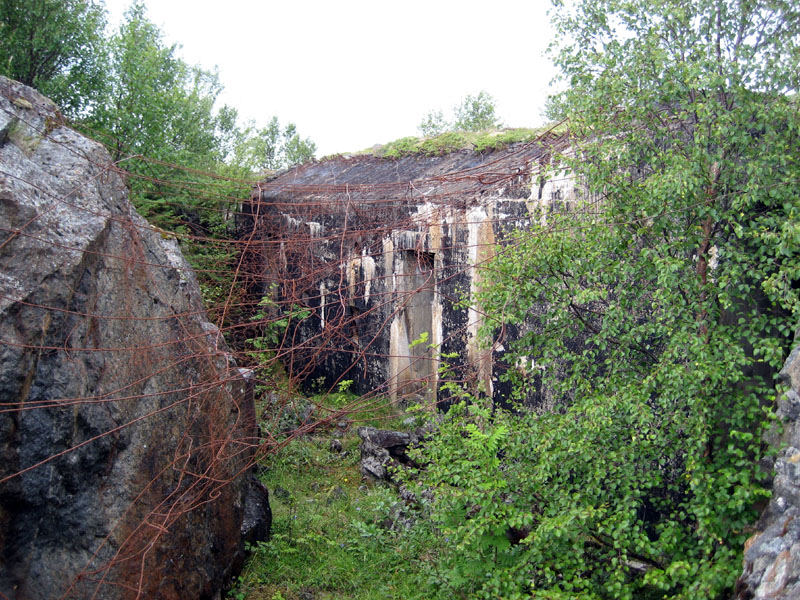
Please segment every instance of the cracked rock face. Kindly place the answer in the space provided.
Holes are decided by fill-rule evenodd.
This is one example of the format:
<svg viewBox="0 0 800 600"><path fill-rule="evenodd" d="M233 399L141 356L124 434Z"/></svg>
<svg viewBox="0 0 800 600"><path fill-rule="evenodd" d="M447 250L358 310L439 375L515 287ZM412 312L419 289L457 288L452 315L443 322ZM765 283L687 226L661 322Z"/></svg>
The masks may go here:
<svg viewBox="0 0 800 600"><path fill-rule="evenodd" d="M800 598L800 394L800 345L798 345L786 361L780 374L782 379L789 387L778 402L778 415L784 422L784 429L780 438L770 441L782 448L775 462L772 498L759 523L759 531L746 542L744 556L744 572L737 585L737 600L787 600Z"/></svg>
<svg viewBox="0 0 800 600"><path fill-rule="evenodd" d="M197 284L175 242L152 230L131 206L123 179L110 167L106 149L65 126L54 104L31 89L0 77L0 479L0 595L16 600L62 598L213 598L243 558L242 523L247 513L246 530L264 533L269 524L266 492L245 475L252 454L247 445L254 437L252 397L215 327L206 321Z"/></svg>

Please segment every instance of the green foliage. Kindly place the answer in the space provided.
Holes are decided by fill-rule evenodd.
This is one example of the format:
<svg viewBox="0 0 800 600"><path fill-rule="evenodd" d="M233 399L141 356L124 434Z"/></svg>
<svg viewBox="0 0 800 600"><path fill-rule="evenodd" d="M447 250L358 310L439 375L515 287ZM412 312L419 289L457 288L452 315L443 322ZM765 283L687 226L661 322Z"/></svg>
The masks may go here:
<svg viewBox="0 0 800 600"><path fill-rule="evenodd" d="M427 331L423 331L418 338L412 341L409 345L409 349L412 349L418 345L422 345L427 343L429 338L429 334Z"/></svg>
<svg viewBox="0 0 800 600"><path fill-rule="evenodd" d="M352 380L342 380L337 385L337 391L334 393L329 395L326 399L329 404L335 408L342 408L356 400L356 395L349 391L354 381Z"/></svg>
<svg viewBox="0 0 800 600"><path fill-rule="evenodd" d="M257 172L261 171L276 170L301 164L314 158L316 146L310 139L300 137L294 124L290 122L284 129L280 125L277 117L273 117L267 127L257 129L254 123L248 122L243 128L236 131L238 141L232 151L231 159L235 164Z"/></svg>
<svg viewBox="0 0 800 600"><path fill-rule="evenodd" d="M218 157L215 153L218 144L213 106L222 87L217 74L190 66L177 56L177 45L166 46L161 31L148 19L143 4L135 3L125 12L125 20L109 40L109 65L102 92L102 99L88 120L92 127L107 136L114 160L133 154L198 168L212 166ZM161 175L161 171L150 166L148 174Z"/></svg>
<svg viewBox="0 0 800 600"><path fill-rule="evenodd" d="M248 350L246 354L256 370L256 378L262 382L273 381L280 372L281 368L277 356L281 348L287 345L287 338L291 336L293 328L300 322L309 317L311 313L309 309L297 304L292 304L287 307L282 307L273 299L274 293L274 288L259 301L257 312L249 318L254 322L255 335L245 340ZM269 390L262 386L257 386L257 392L261 393Z"/></svg>
<svg viewBox="0 0 800 600"><path fill-rule="evenodd" d="M455 121L452 127L457 130L470 131L479 131L501 127L501 124L495 113L495 101L493 97L485 91L480 91L477 96L469 95L465 96L462 100L454 109Z"/></svg>
<svg viewBox="0 0 800 600"><path fill-rule="evenodd" d="M281 167L292 167L304 163L313 159L316 151L316 144L309 138L301 138L297 132L295 124L291 123L283 130L283 142L280 146L277 153L279 157L278 165Z"/></svg>
<svg viewBox="0 0 800 600"><path fill-rule="evenodd" d="M417 460L425 465L417 486L433 490L432 520L455 544L440 555L438 587L459 598L727 598L741 569L741 548L757 515L755 506L766 497L757 463L764 453L761 440L773 398L773 379L800 313L797 179L800 132L796 99L799 20L791 3L755 3L587 0L556 7L561 36L557 60L571 86L552 104L569 115L573 144L568 154L556 158L557 168L569 168L588 191L570 210L544 204L532 214L535 225L498 256L488 270L481 301L492 328L513 323L526 332L511 352L510 364L536 364L544 387L557 401L558 411L541 415L526 411L510 413L478 403L457 405ZM534 380L522 368L508 372L522 397Z"/></svg>
<svg viewBox="0 0 800 600"><path fill-rule="evenodd" d="M260 335L248 340L257 350L274 350L283 344L285 338L290 332L290 326L311 316L311 311L297 304L293 304L286 309L282 308L273 298L273 292L261 298L258 304L258 310L249 320L258 322L261 326Z"/></svg>
<svg viewBox="0 0 800 600"><path fill-rule="evenodd" d="M549 127L543 127L534 129L523 128L494 131L471 132L461 131L448 131L434 137L419 138L413 137L405 137L381 147L377 154L389 158L397 158L410 155L417 155L438 156L461 150L470 150L480 152L499 149L513 143L532 141L546 131Z"/></svg>
<svg viewBox="0 0 800 600"><path fill-rule="evenodd" d="M433 110L428 112L417 127L423 137L432 137L439 136L449 131L466 132L476 132L500 128L502 125L496 115L495 101L493 97L485 91L481 91L475 96L467 94L453 109L454 118L452 122L447 120L441 110Z"/></svg>
<svg viewBox="0 0 800 600"><path fill-rule="evenodd" d="M105 13L102 3L91 0L1 0L0 5L0 74L37 88L52 99L70 116L77 116L94 106L104 76L104 41Z"/></svg>
<svg viewBox="0 0 800 600"><path fill-rule="evenodd" d="M352 430L342 440L343 452L332 453L329 449L329 434L297 440L264 460L264 482L270 491L273 522L271 539L251 549L252 553L230 597L246 600L267 600L279 597L294 600L309 597L335 599L431 599L425 581L420 579L420 564L429 560L439 544L428 528L397 528L391 526L391 519L403 508L392 489L363 483L358 466L358 438ZM379 427L387 425L383 410L378 419L370 423Z"/></svg>
<svg viewBox="0 0 800 600"><path fill-rule="evenodd" d="M155 226L178 235L185 254L198 275L207 302L224 302L230 296L230 266L233 255L229 245L208 240L231 238L232 218L240 201L248 196L257 171L293 165L313 158L315 147L312 141L299 137L294 123L281 128L276 117L262 130L251 122L240 126L236 109L226 106L214 108L222 87L218 73L187 64L178 54L179 46L165 44L161 30L148 20L143 3L135 1L126 12L122 25L106 39L104 32L105 14L101 3L90 0L26 0L0 0L0 71L51 96L87 134L104 142L119 165L132 174L129 180L134 206Z"/></svg>
<svg viewBox="0 0 800 600"><path fill-rule="evenodd" d="M346 379L338 382L335 386L328 388L323 377L316 381L314 386L318 391L309 398L311 403L319 407L324 411L344 414L357 413L360 400L358 396L350 390L355 380ZM382 399L379 404L383 402Z"/></svg>
<svg viewBox="0 0 800 600"><path fill-rule="evenodd" d="M449 127L442 111L440 110L433 110L428 112L418 126L418 129L423 137L432 137L437 136L445 132Z"/></svg>
<svg viewBox="0 0 800 600"><path fill-rule="evenodd" d="M626 389L614 397L588 397L579 399L564 413L507 412L477 400L453 406L432 440L413 458L426 465L410 488L419 495L428 489L435 497L429 513L433 527L450 542L440 550L437 565L428 565L432 587L442 597L475 598L636 598L717 598L732 586L741 562L741 549L747 525L757 517L751 505L764 494L755 483L745 455L712 479L704 465L686 463L686 421L678 414L663 415L663 409L648 402L649 390ZM705 502L697 502L701 492L708 495Z"/></svg>

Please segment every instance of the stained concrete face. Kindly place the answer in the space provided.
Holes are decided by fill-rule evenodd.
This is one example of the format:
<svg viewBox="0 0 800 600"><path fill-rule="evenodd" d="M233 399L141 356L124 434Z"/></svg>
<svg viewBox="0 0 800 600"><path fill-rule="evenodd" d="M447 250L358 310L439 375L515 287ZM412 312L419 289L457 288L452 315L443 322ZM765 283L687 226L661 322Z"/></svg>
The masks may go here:
<svg viewBox="0 0 800 600"><path fill-rule="evenodd" d="M321 382L330 389L340 380L353 380L352 390L362 394L371 392L414 403L442 401L440 371L445 365L476 392L499 397L507 395L507 384L498 381L496 365L502 365L504 346L479 343L484 314L476 304L477 293L484 284L483 267L513 230L530 227L531 211L549 200L547 195L567 194L568 186L558 192L539 185L538 165L544 149L531 145L486 154L460 153L443 157L407 157L395 160L367 157L312 163L263 184L258 199L244 211L262 216L240 219L242 233L255 231L261 241L262 255L248 258L253 281L283 281L283 302L301 298L312 315L297 326L297 338L305 342L285 351L287 369L307 382Z"/></svg>
<svg viewBox="0 0 800 600"><path fill-rule="evenodd" d="M415 397L422 399L429 398L435 383L434 353L430 343L434 329L441 331L441 320L433 322L434 305L438 303L435 286L435 253L409 249L398 252L396 270L398 274L398 293L399 310L392 323L390 343L392 349L391 376L396 381L392 394L411 399Z"/></svg>

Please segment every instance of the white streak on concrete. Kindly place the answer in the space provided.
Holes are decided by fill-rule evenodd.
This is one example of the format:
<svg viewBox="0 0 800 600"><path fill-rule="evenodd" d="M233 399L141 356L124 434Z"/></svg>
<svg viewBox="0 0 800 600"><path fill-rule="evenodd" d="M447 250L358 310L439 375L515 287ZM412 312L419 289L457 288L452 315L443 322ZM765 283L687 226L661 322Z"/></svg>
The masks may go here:
<svg viewBox="0 0 800 600"><path fill-rule="evenodd" d="M394 245L391 236L389 236L383 239L382 245L384 265L384 275L392 274L392 287L391 292L396 291L397 279L396 273L394 268Z"/></svg>
<svg viewBox="0 0 800 600"><path fill-rule="evenodd" d="M390 328L390 366L389 370L390 378L390 397L392 402L396 402L398 397L398 391L404 382L408 380L410 376L410 360L411 352L408 341L408 335L403 318L401 314L396 314L392 322Z"/></svg>
<svg viewBox="0 0 800 600"><path fill-rule="evenodd" d="M313 239L314 238L320 237L323 231L323 227L322 224L315 222L311 221L306 223L308 224L310 235Z"/></svg>
<svg viewBox="0 0 800 600"><path fill-rule="evenodd" d="M376 264L374 259L367 254L366 248L362 250L361 265L362 269L364 284L365 282L364 299L365 303L369 302L372 283L375 276Z"/></svg>
<svg viewBox="0 0 800 600"><path fill-rule="evenodd" d="M325 315L326 295L327 289L326 289L325 281L321 282L319 287L320 293L320 324L321 330L325 330Z"/></svg>

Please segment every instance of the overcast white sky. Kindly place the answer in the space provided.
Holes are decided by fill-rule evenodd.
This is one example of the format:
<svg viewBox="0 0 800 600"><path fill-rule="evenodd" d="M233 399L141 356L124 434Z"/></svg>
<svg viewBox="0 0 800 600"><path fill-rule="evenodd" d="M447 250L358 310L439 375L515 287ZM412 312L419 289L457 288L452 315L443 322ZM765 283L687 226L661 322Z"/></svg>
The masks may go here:
<svg viewBox="0 0 800 600"><path fill-rule="evenodd" d="M485 90L494 96L499 116L505 125L517 127L539 126L544 120L540 113L554 72L544 53L551 35L548 17L549 0L401 0L394 2L379 0L146 0L149 18L163 30L167 43L180 43L182 59L209 69L217 65L225 91L221 101L236 107L244 118L253 118L262 126L275 114L282 123L295 122L301 135L317 142L319 155L356 151L409 135L417 135L417 126L429 109L443 109L447 115L463 96ZM118 23L131 0L105 0L111 23Z"/></svg>

